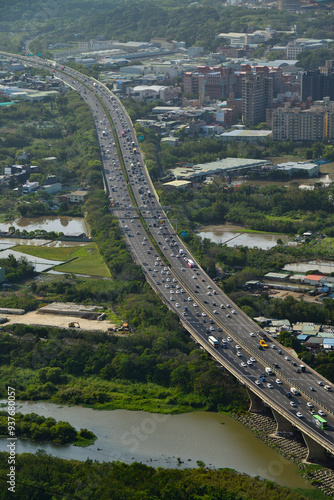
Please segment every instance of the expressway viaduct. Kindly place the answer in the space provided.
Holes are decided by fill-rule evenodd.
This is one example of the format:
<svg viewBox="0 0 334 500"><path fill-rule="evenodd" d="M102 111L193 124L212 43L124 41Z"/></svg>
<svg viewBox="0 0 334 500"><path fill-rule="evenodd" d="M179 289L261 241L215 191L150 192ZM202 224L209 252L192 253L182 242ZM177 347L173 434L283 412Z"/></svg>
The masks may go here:
<svg viewBox="0 0 334 500"><path fill-rule="evenodd" d="M306 461L325 461L334 456L334 398L331 389L325 391L325 386L330 386L330 382L306 365L305 371L298 370L298 363L275 339L267 339L268 347L263 350L256 348L264 332L228 298L203 270L186 248L176 233L159 201L144 162L131 121L120 101L101 83L67 67L57 67L53 62L34 57L18 57L36 66L51 66L55 75L80 93L92 111L100 147L105 189L111 201L111 210L118 219L128 246L136 262L140 264L147 280L155 291L171 310L178 314L182 323L192 336L219 364L223 366L245 386L250 398L250 412L261 412L265 406L270 407L277 424L276 435L292 436L297 431L301 432L307 448ZM327 422L328 428L322 428L315 423L311 412L322 415ZM209 336L214 336L219 344L212 345ZM297 393L288 398L291 388L295 388ZM188 260L193 261L195 267L189 267Z"/></svg>

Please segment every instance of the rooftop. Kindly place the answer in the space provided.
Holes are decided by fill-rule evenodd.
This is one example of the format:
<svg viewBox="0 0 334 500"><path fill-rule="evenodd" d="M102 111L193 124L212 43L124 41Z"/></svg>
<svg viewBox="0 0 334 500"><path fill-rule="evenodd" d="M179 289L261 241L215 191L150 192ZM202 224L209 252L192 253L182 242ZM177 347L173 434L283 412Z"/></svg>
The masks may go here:
<svg viewBox="0 0 334 500"><path fill-rule="evenodd" d="M220 137L227 138L231 137L232 138L236 137L245 138L253 138L251 137L264 138L269 136L273 133L272 132L271 130L246 130L234 129L234 130L220 134Z"/></svg>
<svg viewBox="0 0 334 500"><path fill-rule="evenodd" d="M206 176L231 172L237 170L261 166L267 164L268 160L260 160L236 158L227 158L208 163L195 165L189 168L181 167L177 167L170 172L174 175L175 179L193 179L193 178Z"/></svg>
<svg viewBox="0 0 334 500"><path fill-rule="evenodd" d="M190 181L182 180L175 180L173 181L167 182L163 184L164 186L171 187L180 188L184 187L188 187L191 183Z"/></svg>

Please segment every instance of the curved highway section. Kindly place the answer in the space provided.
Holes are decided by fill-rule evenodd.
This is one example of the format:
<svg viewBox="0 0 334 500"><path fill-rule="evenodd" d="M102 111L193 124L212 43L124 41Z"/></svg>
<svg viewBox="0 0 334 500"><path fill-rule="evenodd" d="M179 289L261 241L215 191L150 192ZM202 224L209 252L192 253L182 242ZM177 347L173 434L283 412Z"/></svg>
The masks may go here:
<svg viewBox="0 0 334 500"><path fill-rule="evenodd" d="M186 248L179 238L160 204L144 163L131 121L120 101L102 84L68 67L54 70L54 74L80 93L90 107L93 114L100 147L105 188L109 196L112 211L119 220L122 232L135 259L141 266L149 283L171 310L178 314L183 324L197 342L246 386L252 399L267 404L289 425L299 429L306 440L310 439L312 444L319 444L328 454L334 454L334 401L329 382L307 366L304 372L300 370L297 359L293 359L281 344L271 339L266 340L268 347L261 351L257 347L264 334L255 323L238 308L207 275ZM320 415L327 421L328 428L322 428L314 422L313 413ZM35 57L27 58L30 64L55 66ZM296 388L297 395L293 393L290 388ZM212 342L212 335L218 342Z"/></svg>

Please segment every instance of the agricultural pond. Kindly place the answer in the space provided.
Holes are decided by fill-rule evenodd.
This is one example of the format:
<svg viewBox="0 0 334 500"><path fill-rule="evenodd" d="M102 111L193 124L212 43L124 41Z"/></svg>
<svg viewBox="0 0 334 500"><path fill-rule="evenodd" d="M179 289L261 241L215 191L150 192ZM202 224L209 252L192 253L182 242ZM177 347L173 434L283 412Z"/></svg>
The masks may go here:
<svg viewBox="0 0 334 500"><path fill-rule="evenodd" d="M311 484L299 475L295 464L287 460L261 441L247 428L227 415L214 413L196 412L177 415L154 414L141 411L116 410L110 411L98 411L77 406L61 406L45 402L17 402L17 412L34 413L59 420L67 421L77 429L86 428L93 432L98 437L94 444L86 448L36 443L29 440L17 439L16 453L29 452L34 453L41 448L48 453L66 459L108 461L119 460L128 463L138 461L154 467L182 468L197 467L197 460L204 462L206 466L214 468L230 468L254 476L260 476L292 488L311 488ZM0 441L0 451L6 451L7 439L3 437ZM178 466L178 457L182 463ZM5 404L3 399L0 403Z"/></svg>
<svg viewBox="0 0 334 500"><path fill-rule="evenodd" d="M35 217L37 218L22 217L12 221L8 221L0 223L0 231L8 231L9 226L13 226L21 231L25 230L28 232L38 230L44 230L48 232L52 231L57 232L62 232L65 234L82 232L87 233L87 227L84 218L77 217L73 218L65 216L49 216L43 217Z"/></svg>
<svg viewBox="0 0 334 500"><path fill-rule="evenodd" d="M221 225L210 225L201 227L197 234L202 238L209 238L212 242L220 244L225 244L229 247L240 246L246 246L250 248L269 249L276 246L278 238L284 242L288 239L287 235L268 233L249 233L240 231L240 226L225 224Z"/></svg>

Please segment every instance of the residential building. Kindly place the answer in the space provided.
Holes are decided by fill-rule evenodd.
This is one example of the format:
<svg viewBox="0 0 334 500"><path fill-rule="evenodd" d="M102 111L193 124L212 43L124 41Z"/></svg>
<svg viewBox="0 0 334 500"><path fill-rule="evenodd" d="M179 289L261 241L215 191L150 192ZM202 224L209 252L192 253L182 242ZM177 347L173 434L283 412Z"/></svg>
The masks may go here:
<svg viewBox="0 0 334 500"><path fill-rule="evenodd" d="M222 67L218 66L214 67L206 66L198 66L196 71L192 72L184 72L184 93L203 95L208 97L212 100L219 99L226 97L233 91L234 85L234 69L231 67Z"/></svg>
<svg viewBox="0 0 334 500"><path fill-rule="evenodd" d="M255 73L247 72L242 79L242 122L246 124L257 124L266 120L266 108L270 107L272 99L273 85L273 80L267 76L265 71Z"/></svg>
<svg viewBox="0 0 334 500"><path fill-rule="evenodd" d="M31 182L27 181L22 187L22 194L28 194L38 189L40 185L39 186L39 182Z"/></svg>
<svg viewBox="0 0 334 500"><path fill-rule="evenodd" d="M324 74L320 69L316 70L311 70L303 72L301 76L301 96L300 100L305 101L308 99L313 100L311 101L321 100L326 97L329 97L330 101L334 101L334 70L329 71L330 68L326 68L328 71Z"/></svg>
<svg viewBox="0 0 334 500"><path fill-rule="evenodd" d="M75 203L84 202L86 197L88 194L88 192L83 190L79 190L72 192L69 196L69 200L71 203Z"/></svg>
<svg viewBox="0 0 334 500"><path fill-rule="evenodd" d="M295 141L330 141L334 140L334 103L329 101L327 98L322 101L318 101L308 109L284 107L275 109L272 114L272 124L273 140L280 141L290 140Z"/></svg>
<svg viewBox="0 0 334 500"><path fill-rule="evenodd" d="M299 0L278 0L277 5L278 3L278 8L279 10L296 11L299 9Z"/></svg>

